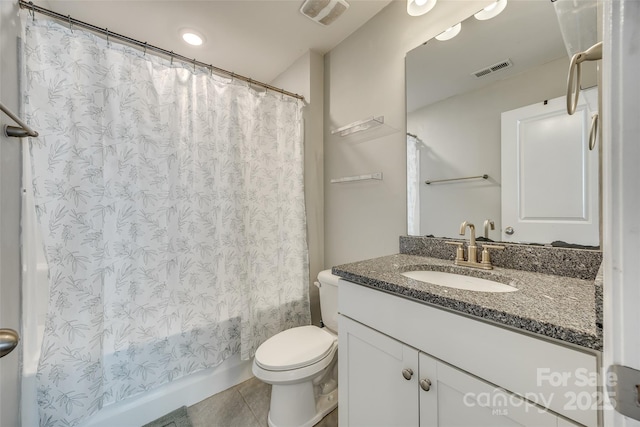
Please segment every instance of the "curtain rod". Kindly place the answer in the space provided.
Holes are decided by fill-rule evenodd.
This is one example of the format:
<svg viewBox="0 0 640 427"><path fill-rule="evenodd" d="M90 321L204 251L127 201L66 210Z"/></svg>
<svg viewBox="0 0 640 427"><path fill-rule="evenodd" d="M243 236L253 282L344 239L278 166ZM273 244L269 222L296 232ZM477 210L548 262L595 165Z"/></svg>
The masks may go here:
<svg viewBox="0 0 640 427"><path fill-rule="evenodd" d="M32 1L19 0L19 7L30 10L35 19L35 12L66 22L71 28L73 25L101 34L106 35L107 39L116 39L143 49L146 51L152 51L196 66L207 68L213 73L213 72L244 81L250 85L254 85L298 99L304 100L304 96L293 93L273 86L226 70L215 66L198 61L194 58L190 58L135 39L116 33L109 31L108 28L101 28L93 25L73 18L69 15L65 16L54 11L38 6L34 5Z"/></svg>

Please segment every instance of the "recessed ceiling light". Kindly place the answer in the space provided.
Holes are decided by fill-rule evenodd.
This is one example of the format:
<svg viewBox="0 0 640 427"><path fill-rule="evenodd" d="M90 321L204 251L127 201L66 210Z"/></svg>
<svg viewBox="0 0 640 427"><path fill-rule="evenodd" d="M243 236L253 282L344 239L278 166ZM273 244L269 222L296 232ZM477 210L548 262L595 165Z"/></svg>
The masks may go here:
<svg viewBox="0 0 640 427"><path fill-rule="evenodd" d="M459 23L449 28L435 37L437 40L442 41L450 40L459 34L461 30L461 23Z"/></svg>
<svg viewBox="0 0 640 427"><path fill-rule="evenodd" d="M204 38L200 35L192 30L186 30L182 32L182 37L185 42L191 45L195 46L199 46L203 44L204 40Z"/></svg>
<svg viewBox="0 0 640 427"><path fill-rule="evenodd" d="M407 13L412 16L419 16L425 14L431 10L436 4L437 0L407 0Z"/></svg>
<svg viewBox="0 0 640 427"><path fill-rule="evenodd" d="M507 0L497 0L497 1L484 8L484 9L474 15L476 19L481 20L487 20L495 17L501 13L505 9L507 4Z"/></svg>

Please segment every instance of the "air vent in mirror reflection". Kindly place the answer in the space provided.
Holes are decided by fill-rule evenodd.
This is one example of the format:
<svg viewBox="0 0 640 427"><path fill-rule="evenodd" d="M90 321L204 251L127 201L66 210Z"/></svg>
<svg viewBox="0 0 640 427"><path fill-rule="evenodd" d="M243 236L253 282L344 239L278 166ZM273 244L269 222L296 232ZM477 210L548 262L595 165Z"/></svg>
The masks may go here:
<svg viewBox="0 0 640 427"><path fill-rule="evenodd" d="M490 66L483 68L471 74L478 78L500 71L507 69L512 67L514 65L510 59L506 59Z"/></svg>

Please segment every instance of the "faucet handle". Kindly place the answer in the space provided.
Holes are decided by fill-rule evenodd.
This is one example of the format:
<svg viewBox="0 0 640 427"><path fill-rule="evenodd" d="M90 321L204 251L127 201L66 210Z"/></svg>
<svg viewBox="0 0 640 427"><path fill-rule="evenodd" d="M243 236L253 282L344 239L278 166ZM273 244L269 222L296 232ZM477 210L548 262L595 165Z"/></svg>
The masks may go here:
<svg viewBox="0 0 640 427"><path fill-rule="evenodd" d="M482 253L481 264L487 268L492 268L492 267L489 250L490 249L504 250L506 246L499 245L483 244L482 247L483 248Z"/></svg>
<svg viewBox="0 0 640 427"><path fill-rule="evenodd" d="M464 250L463 248L464 242L452 241L446 241L445 244L456 245L457 247L456 252L456 256L455 261L464 261Z"/></svg>

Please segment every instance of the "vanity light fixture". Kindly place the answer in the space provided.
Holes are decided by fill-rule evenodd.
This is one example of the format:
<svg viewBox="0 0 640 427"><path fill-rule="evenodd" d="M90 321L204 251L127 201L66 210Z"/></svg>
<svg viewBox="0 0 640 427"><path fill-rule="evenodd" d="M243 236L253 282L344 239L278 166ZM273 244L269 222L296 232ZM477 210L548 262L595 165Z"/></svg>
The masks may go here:
<svg viewBox="0 0 640 427"><path fill-rule="evenodd" d="M204 37L198 33L193 30L189 29L184 29L186 30L181 31L182 39L187 43L193 46L199 46L203 44L204 42Z"/></svg>
<svg viewBox="0 0 640 427"><path fill-rule="evenodd" d="M507 4L507 0L498 0L486 7L482 10L474 15L475 18L479 20L486 20L494 18L498 15L505 9Z"/></svg>
<svg viewBox="0 0 640 427"><path fill-rule="evenodd" d="M407 0L407 13L412 16L419 16L425 14L430 11L434 7L438 0Z"/></svg>
<svg viewBox="0 0 640 427"><path fill-rule="evenodd" d="M436 40L443 41L450 40L459 34L461 30L461 23L459 23L449 28L435 37Z"/></svg>

